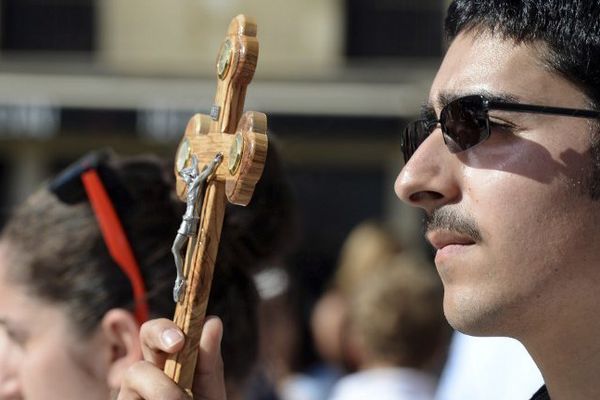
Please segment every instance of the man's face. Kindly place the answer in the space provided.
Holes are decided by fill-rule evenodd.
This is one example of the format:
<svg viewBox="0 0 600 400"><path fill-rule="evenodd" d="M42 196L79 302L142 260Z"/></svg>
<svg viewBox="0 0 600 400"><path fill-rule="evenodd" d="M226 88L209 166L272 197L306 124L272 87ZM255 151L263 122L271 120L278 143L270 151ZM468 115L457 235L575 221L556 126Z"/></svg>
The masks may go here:
<svg viewBox="0 0 600 400"><path fill-rule="evenodd" d="M428 228L427 238L437 248L436 265L445 287L444 310L449 322L456 328L470 334L508 335L519 338L540 332L540 328L553 329L556 316L570 310L559 325L564 329L564 323L583 324L588 296L581 294L597 292L600 251L595 250L600 234L600 203L592 201L586 192L590 170L590 120L576 118L490 110L490 121L505 127L493 126L490 139L462 153L453 154L448 151L438 127L418 149L398 176L395 187L397 195L405 202L424 209L434 222ZM501 39L498 35L463 33L456 38L449 49L431 88L429 102L438 117L444 98L485 93L502 96L512 96L522 103L579 108L589 108L584 95L574 86L545 67L540 60L540 47L518 45Z"/></svg>

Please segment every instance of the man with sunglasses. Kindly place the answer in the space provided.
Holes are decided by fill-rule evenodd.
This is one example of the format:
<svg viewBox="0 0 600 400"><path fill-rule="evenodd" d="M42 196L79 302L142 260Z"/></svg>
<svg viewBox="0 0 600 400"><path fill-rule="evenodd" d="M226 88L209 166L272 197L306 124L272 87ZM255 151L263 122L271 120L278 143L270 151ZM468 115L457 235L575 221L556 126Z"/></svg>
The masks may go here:
<svg viewBox="0 0 600 400"><path fill-rule="evenodd" d="M547 385L534 395L534 399L573 400L600 398L600 300L600 122L600 0L453 0L445 24L451 44L432 86L420 120L409 125L403 135L402 150L406 162L394 186L400 199L425 211L427 222L427 238L436 249L435 262L445 288L444 309L448 321L458 330L471 335L515 337L525 345L542 372ZM221 398L218 349L220 324L210 320L200 345L205 356L201 364L198 386L211 399ZM161 351L173 351L160 342L160 333L170 325L166 321L147 324L142 336L148 347L149 360L159 363ZM141 368L126 382L121 399L137 398L153 399Z"/></svg>
<svg viewBox="0 0 600 400"><path fill-rule="evenodd" d="M406 162L394 186L400 199L426 211L426 238L436 249L435 263L445 288L444 310L449 323L458 330L476 336L512 336L523 343L540 369L547 385L534 395L534 399L600 399L600 319L596 317L600 312L600 185L600 127L597 106L600 102L600 1L498 0L484 2L457 0L450 5L446 28L451 44L435 79L420 120L408 125L403 135L403 154Z"/></svg>

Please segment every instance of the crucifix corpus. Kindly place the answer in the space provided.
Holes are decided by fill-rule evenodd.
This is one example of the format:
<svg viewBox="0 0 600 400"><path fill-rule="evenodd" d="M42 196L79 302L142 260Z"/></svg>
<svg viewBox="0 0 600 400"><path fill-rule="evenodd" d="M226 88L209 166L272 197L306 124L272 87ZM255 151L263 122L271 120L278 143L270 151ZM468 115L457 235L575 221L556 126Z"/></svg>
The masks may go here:
<svg viewBox="0 0 600 400"><path fill-rule="evenodd" d="M178 273L173 292L174 299L177 303L174 320L186 336L185 347L178 353L170 357L165 364L165 372L192 397L192 385L197 356L197 349L205 316L219 243L226 203L247 205L250 201L256 184L262 173L268 148L266 114L248 111L242 114L247 86L252 79L256 67L259 46L256 37L256 24L254 20L243 15L237 15L231 22L217 58L216 69L218 80L214 104L209 115L197 114L190 119L177 150L175 168L177 194L186 204L186 211L173 245L173 252Z"/></svg>

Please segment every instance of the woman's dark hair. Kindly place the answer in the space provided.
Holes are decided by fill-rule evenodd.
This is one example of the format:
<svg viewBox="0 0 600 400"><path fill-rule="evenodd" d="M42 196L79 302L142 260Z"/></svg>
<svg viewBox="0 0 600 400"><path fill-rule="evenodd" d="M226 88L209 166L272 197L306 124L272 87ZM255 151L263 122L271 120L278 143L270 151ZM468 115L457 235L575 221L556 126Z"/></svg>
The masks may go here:
<svg viewBox="0 0 600 400"><path fill-rule="evenodd" d="M130 282L109 254L89 202L83 191L78 202L63 202L44 185L21 205L8 220L1 239L8 245L12 262L9 269L9 275L22 283L37 297L65 307L72 321L82 335L86 335L93 331L106 312L113 308L133 308L133 296ZM175 309L166 295L173 280L172 258L170 254L171 236L177 229L181 206L172 195L172 183L164 163L153 157L118 158L113 153L102 165L103 170L110 171L111 183L104 182L137 259L147 291L147 299L152 316L166 316Z"/></svg>
<svg viewBox="0 0 600 400"><path fill-rule="evenodd" d="M62 202L46 187L42 187L16 209L3 230L2 239L9 257L7 277L23 285L32 295L63 307L82 336L92 333L107 311L114 308L133 309L133 294L130 282L109 254L86 196L74 205ZM225 325L223 348L227 376L239 380L247 375L255 359L257 335L256 311L257 295L250 274L264 258L278 253L282 234L289 230L292 213L291 191L278 162L274 149L270 149L263 179L258 184L254 198L248 207L227 207L208 309L208 313L221 316ZM171 247L186 205L174 196L173 167L153 156L119 157L112 153L102 166L110 171L111 179L107 187L140 268L147 291L149 310L152 317L172 317L175 305L172 299L172 290L176 272Z"/></svg>

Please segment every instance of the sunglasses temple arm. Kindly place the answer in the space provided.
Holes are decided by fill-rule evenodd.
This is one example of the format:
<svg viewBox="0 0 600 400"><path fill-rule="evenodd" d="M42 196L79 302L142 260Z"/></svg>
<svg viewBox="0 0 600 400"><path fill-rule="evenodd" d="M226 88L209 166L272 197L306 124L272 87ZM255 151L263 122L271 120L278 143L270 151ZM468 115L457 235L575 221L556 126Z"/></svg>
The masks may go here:
<svg viewBox="0 0 600 400"><path fill-rule="evenodd" d="M513 103L508 103L489 101L487 104L489 110L493 109L498 110L544 114L559 115L572 117L589 118L600 118L600 111L555 107Z"/></svg>

